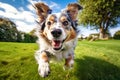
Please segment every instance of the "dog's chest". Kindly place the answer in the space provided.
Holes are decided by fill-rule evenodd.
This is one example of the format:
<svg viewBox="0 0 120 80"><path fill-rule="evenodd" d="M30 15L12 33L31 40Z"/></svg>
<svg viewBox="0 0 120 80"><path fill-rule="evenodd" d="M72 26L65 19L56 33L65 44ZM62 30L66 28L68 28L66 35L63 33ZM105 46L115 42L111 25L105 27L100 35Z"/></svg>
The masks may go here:
<svg viewBox="0 0 120 80"><path fill-rule="evenodd" d="M50 48L46 51L48 51L50 56L48 56L52 59L58 60L58 61L63 59L64 58L68 58L66 57L70 54L74 55L73 52L74 52L75 42L74 41L71 41L64 43L63 48L59 51L54 51L54 50Z"/></svg>

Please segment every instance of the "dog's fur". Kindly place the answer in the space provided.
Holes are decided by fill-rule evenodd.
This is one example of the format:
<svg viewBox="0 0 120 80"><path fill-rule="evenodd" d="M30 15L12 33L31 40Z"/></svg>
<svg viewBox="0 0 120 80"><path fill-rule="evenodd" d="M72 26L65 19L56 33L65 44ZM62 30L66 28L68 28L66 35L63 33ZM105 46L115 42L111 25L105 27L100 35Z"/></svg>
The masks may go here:
<svg viewBox="0 0 120 80"><path fill-rule="evenodd" d="M72 10L76 10L75 9L79 11L82 7L76 3L69 4L66 9L58 14L50 14L51 12L51 10L46 4L42 3L36 3L34 6L36 10L36 12L38 16L38 21L37 21L39 25L38 26L36 30L37 35L38 37L38 41L40 48L37 52L36 51L35 57L37 61L39 66L38 67L38 71L41 76L44 77L48 76L48 75L50 71L50 67L49 62L51 58L51 56L54 56L57 60L61 60L63 58L65 59L65 63L64 67L67 68L65 67L71 68L73 66L74 60L74 50L76 45L77 39L77 30L76 26L77 13L72 12Z"/></svg>

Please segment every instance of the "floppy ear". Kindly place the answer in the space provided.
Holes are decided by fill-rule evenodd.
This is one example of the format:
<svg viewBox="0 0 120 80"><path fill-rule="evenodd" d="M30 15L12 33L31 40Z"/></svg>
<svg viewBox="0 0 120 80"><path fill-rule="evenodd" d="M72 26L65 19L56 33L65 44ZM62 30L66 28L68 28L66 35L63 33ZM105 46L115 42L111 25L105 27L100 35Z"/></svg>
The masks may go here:
<svg viewBox="0 0 120 80"><path fill-rule="evenodd" d="M83 9L82 8L79 4L75 3L71 3L67 5L66 11L68 15L69 15L72 20L72 21L76 21L77 19L77 17L79 10Z"/></svg>
<svg viewBox="0 0 120 80"><path fill-rule="evenodd" d="M52 10L45 4L41 2L37 2L39 3L35 3L33 6L36 10L36 14L38 15L38 19L40 23L44 22L44 21L48 15L49 14L51 14Z"/></svg>

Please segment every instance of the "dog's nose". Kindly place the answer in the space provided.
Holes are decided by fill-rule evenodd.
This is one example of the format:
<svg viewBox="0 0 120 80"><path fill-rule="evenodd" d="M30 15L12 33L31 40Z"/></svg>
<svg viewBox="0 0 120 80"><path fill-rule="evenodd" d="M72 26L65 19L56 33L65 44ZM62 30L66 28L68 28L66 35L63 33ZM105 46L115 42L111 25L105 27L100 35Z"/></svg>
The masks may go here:
<svg viewBox="0 0 120 80"><path fill-rule="evenodd" d="M53 37L57 38L60 37L60 36L62 33L61 29L56 29L52 31L51 30L51 35L52 33Z"/></svg>

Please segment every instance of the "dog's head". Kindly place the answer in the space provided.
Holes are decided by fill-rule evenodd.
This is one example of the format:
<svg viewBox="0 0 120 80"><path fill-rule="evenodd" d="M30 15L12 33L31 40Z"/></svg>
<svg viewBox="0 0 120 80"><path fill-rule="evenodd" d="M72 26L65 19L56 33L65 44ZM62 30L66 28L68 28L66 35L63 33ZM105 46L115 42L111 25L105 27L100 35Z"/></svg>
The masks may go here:
<svg viewBox="0 0 120 80"><path fill-rule="evenodd" d="M41 22L40 20L41 27L42 27L40 32L41 32L50 44L54 50L58 50L62 49L63 43L67 41L69 41L75 38L76 36L76 32L73 27L75 27L74 24L74 22L76 19L78 12L81 8L81 6L75 3L71 4L68 5L65 11L62 12L58 14L49 14L49 13L51 10L48 6L44 4L44 5L42 8L43 3L38 3L36 4L35 5L35 9L37 10L37 14L39 14L38 16L40 19L39 20L43 19L42 20ZM41 11L43 12L40 12ZM45 15L42 15L43 14Z"/></svg>

